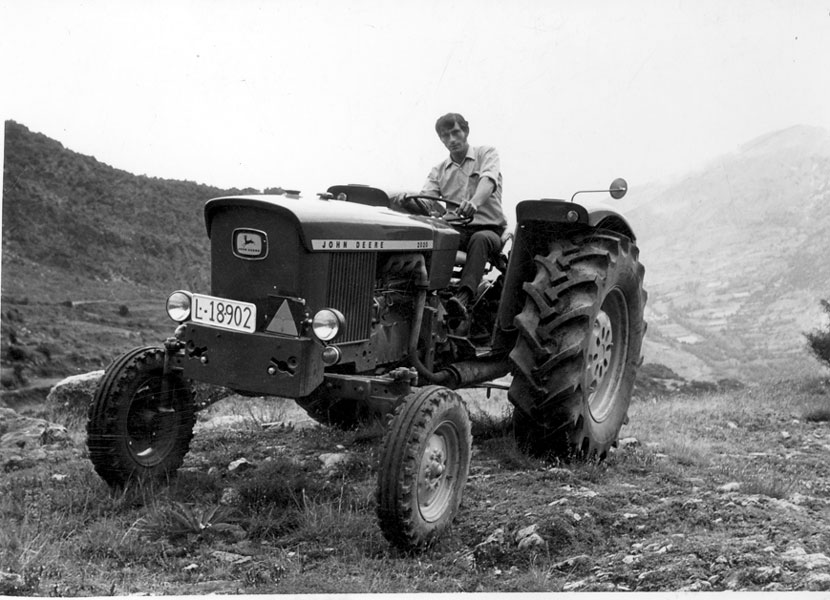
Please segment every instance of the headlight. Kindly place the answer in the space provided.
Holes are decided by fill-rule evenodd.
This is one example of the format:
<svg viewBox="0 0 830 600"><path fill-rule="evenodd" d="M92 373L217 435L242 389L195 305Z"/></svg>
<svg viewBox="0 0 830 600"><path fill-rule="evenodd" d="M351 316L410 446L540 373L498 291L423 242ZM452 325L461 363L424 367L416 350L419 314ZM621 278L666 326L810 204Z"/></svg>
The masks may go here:
<svg viewBox="0 0 830 600"><path fill-rule="evenodd" d="M172 293L168 298L166 304L166 309L169 317L173 320L180 323L189 319L191 312L191 295L187 292L181 290Z"/></svg>
<svg viewBox="0 0 830 600"><path fill-rule="evenodd" d="M333 340L345 327L345 320L343 314L334 309L322 309L315 314L312 320L312 330L315 336L320 340L326 342Z"/></svg>

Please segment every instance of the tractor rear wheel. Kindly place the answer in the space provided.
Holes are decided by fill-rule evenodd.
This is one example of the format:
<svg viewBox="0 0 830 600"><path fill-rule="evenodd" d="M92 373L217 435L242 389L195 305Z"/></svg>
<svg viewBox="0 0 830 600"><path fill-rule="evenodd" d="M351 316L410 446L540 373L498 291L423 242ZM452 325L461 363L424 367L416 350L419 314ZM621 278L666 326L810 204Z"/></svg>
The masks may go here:
<svg viewBox="0 0 830 600"><path fill-rule="evenodd" d="M189 448L195 422L195 408L190 384L177 375L164 375L164 349L156 347L133 349L115 360L106 371L96 390L89 408L87 430L87 444L91 460L97 473L113 488L122 487L134 480L144 482L170 478L180 466Z"/></svg>
<svg viewBox="0 0 830 600"><path fill-rule="evenodd" d="M515 370L508 397L514 405L514 430L518 444L531 454L602 459L616 442L620 429L626 420L645 329L643 314L646 298L643 288L644 269L638 259L639 250L629 239L612 232L594 230L578 232L552 243L547 256L536 256L537 270L534 281L523 284L526 297L523 311L514 319L519 335L510 356Z"/></svg>
<svg viewBox="0 0 830 600"><path fill-rule="evenodd" d="M399 549L409 551L429 545L449 527L459 508L470 465L472 440L470 420L465 406L457 393L441 386L427 386L409 394L396 410L386 435L380 456L377 494L379 523L384 536Z"/></svg>

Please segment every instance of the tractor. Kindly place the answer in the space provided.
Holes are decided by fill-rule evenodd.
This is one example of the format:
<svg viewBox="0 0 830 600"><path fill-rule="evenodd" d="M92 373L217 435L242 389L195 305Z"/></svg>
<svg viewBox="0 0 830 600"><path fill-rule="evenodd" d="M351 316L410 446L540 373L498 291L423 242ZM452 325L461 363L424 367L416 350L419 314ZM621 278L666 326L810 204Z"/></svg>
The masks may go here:
<svg viewBox="0 0 830 600"><path fill-rule="evenodd" d="M614 447L627 415L645 331L643 277L634 231L623 216L606 202L576 203L577 193L606 193L618 200L628 191L626 181L618 178L608 188L575 193L570 200L532 199L516 204L516 228L503 238L504 245L492 258L466 317L451 316L444 307L456 288L463 258L451 210L442 217L393 211L386 191L363 185L336 185L314 198L274 194L226 196L206 201L203 214L210 243L210 294L180 289L169 295L165 310L177 325L172 336L157 346L134 348L108 366L89 407L86 444L95 470L111 488L174 476L188 451L199 405L194 399L194 382L226 387L241 395L290 398L321 424L349 429L368 419L380 419L386 426L378 463L377 516L383 535L398 549L416 550L436 541L458 512L471 461L471 422L459 389L503 385L513 409L513 432L520 448L533 455L601 460ZM413 194L407 198L438 200Z"/></svg>

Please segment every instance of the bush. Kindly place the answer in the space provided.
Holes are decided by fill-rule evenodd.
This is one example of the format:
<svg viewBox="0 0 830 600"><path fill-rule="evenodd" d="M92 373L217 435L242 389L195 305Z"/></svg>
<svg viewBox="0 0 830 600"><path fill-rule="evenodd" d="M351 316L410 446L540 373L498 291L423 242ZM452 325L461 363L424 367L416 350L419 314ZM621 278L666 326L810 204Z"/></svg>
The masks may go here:
<svg viewBox="0 0 830 600"><path fill-rule="evenodd" d="M823 327L812 332L805 333L811 352L821 361L830 367L830 301L826 300L820 300L822 309L828 318Z"/></svg>

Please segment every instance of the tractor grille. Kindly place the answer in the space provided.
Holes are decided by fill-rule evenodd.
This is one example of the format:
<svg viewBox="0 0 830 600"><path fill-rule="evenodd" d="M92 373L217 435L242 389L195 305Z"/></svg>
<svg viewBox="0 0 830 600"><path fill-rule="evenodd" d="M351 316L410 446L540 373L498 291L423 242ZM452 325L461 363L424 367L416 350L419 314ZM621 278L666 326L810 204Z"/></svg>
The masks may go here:
<svg viewBox="0 0 830 600"><path fill-rule="evenodd" d="M377 253L373 252L333 253L330 264L328 292L328 305L341 311L345 317L346 327L342 337L338 339L338 343L343 343L367 340L370 334L373 297Z"/></svg>

